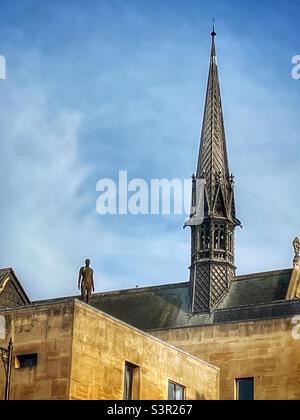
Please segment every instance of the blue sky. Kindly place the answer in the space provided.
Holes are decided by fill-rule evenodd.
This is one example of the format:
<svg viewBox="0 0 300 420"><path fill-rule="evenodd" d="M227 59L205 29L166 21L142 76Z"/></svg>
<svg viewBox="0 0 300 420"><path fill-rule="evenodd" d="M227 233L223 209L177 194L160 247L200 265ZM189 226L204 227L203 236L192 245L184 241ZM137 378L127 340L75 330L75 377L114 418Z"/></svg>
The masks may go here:
<svg viewBox="0 0 300 420"><path fill-rule="evenodd" d="M190 233L181 229L185 216L136 216L102 217L96 214L96 183L101 178L116 178L119 170L128 170L130 178L188 178L195 170L207 77L212 15L216 18L218 56L231 171L236 175L236 198L239 216L245 228L237 231L237 264L239 274L290 267L293 256L291 241L299 232L299 121L300 81L291 79L292 57L300 53L299 33L300 1L255 1L133 0L0 0L0 53L7 59L7 80L0 82L1 211L0 224L1 233L0 266L13 266L32 299L76 294L77 272L86 256L90 256L95 272L97 291L184 281L188 279Z"/></svg>

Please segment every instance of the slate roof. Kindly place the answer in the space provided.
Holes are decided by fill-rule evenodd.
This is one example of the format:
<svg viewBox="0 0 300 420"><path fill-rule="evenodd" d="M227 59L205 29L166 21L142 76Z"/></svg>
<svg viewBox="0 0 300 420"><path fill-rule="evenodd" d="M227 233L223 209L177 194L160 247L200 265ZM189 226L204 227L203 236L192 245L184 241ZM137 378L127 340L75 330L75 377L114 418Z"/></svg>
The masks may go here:
<svg viewBox="0 0 300 420"><path fill-rule="evenodd" d="M282 270L236 277L232 283L228 294L217 310L209 314L191 314L189 310L189 283L183 283L133 289L95 294L92 298L91 305L125 322L145 331L160 329L167 329L219 323L224 323L263 319L288 317L300 313L300 301L286 301L285 299L292 270ZM59 299L47 301L56 303Z"/></svg>
<svg viewBox="0 0 300 420"><path fill-rule="evenodd" d="M266 303L270 303L285 300L287 293L292 272L291 268L290 270L283 270L240 276L235 278L235 281L231 282L230 291L220 306L221 309L261 304Z"/></svg>
<svg viewBox="0 0 300 420"><path fill-rule="evenodd" d="M1 288L2 284L9 273L9 269L0 269L0 286Z"/></svg>
<svg viewBox="0 0 300 420"><path fill-rule="evenodd" d="M28 305L30 304L30 300L28 296L17 277L13 269L11 268L2 268L4 269L0 269L0 295L4 292L7 287L7 281L8 277L13 288L19 296L24 305ZM1 289L4 288L3 290Z"/></svg>

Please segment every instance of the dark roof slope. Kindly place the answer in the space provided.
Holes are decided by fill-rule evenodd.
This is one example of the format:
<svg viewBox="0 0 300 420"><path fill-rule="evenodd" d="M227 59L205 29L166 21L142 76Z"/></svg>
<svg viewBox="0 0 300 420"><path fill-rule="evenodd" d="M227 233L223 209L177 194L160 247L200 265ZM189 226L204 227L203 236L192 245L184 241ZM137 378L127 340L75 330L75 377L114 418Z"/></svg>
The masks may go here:
<svg viewBox="0 0 300 420"><path fill-rule="evenodd" d="M118 292L106 293L94 295L90 304L120 319L141 329L148 329L159 328L163 326L177 325L179 319L186 316L188 312L188 283L183 283L179 284L173 284L162 286L128 290Z"/></svg>
<svg viewBox="0 0 300 420"><path fill-rule="evenodd" d="M230 290L228 294L222 303L219 308L229 308L268 303L285 300L288 289L291 276L293 270L290 269L284 270L247 275L236 277L234 281L231 283Z"/></svg>
<svg viewBox="0 0 300 420"><path fill-rule="evenodd" d="M149 330L175 328L218 323L234 322L268 318L288 317L300 313L300 301L289 302L284 300L286 295L292 270L280 270L237 277L232 283L228 294L217 310L210 314L191 314L189 310L189 283L172 284L145 288L141 288L96 294L91 298L91 305L142 330Z"/></svg>

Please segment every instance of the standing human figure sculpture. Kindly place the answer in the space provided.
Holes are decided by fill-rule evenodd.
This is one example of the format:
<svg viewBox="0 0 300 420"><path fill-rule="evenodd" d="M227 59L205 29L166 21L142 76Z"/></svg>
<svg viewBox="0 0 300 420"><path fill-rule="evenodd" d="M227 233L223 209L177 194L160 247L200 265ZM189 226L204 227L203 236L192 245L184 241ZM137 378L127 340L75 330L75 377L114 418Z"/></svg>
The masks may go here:
<svg viewBox="0 0 300 420"><path fill-rule="evenodd" d="M82 301L86 303L89 303L91 296L92 292L95 292L93 273L93 271L91 267L90 266L90 260L86 258L85 265L85 266L80 268L78 282L78 289L81 290Z"/></svg>

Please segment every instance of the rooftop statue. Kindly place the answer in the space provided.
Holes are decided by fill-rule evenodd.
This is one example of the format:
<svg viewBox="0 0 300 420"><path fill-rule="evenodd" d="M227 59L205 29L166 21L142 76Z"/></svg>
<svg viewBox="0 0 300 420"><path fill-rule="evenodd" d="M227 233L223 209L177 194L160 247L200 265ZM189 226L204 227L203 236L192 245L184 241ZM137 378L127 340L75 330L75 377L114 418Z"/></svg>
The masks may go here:
<svg viewBox="0 0 300 420"><path fill-rule="evenodd" d="M92 292L95 292L93 273L93 271L91 267L90 266L90 260L86 258L85 265L85 266L80 268L78 282L78 289L81 290L82 301L86 303L89 303L91 296Z"/></svg>

